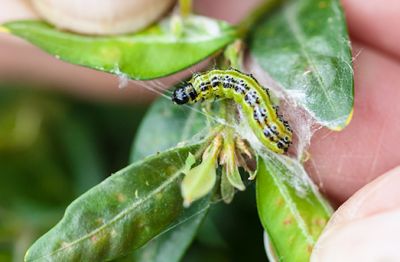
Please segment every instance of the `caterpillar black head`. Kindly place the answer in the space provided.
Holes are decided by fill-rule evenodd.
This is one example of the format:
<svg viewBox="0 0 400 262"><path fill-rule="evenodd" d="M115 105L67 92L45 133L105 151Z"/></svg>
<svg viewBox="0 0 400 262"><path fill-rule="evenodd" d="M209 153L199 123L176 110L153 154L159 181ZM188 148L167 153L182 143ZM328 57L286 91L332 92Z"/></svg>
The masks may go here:
<svg viewBox="0 0 400 262"><path fill-rule="evenodd" d="M172 95L172 101L178 105L185 104L192 101L197 97L197 93L190 82L185 82L184 84L175 89Z"/></svg>

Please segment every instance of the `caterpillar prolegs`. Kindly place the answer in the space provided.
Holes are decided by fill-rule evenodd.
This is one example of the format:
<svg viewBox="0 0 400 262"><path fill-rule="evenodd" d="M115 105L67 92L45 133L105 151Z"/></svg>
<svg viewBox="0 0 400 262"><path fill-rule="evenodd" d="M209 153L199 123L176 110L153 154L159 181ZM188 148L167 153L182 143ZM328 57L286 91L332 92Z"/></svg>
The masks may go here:
<svg viewBox="0 0 400 262"><path fill-rule="evenodd" d="M288 123L278 112L278 107L272 104L269 94L268 89L261 86L254 77L231 68L227 70L213 70L199 74L194 74L192 78L174 91L172 97L173 102L177 104L195 103L216 97L222 97L232 99L237 103L241 105L243 112L251 128L258 139L269 149L277 153L286 153L292 141L292 131Z"/></svg>

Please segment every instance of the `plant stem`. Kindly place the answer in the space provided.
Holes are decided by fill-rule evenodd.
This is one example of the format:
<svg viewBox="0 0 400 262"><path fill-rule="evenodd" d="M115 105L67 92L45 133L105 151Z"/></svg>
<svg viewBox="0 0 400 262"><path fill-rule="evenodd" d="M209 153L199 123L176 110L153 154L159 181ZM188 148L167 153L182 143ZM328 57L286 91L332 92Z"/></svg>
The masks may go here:
<svg viewBox="0 0 400 262"><path fill-rule="evenodd" d="M192 0L179 0L179 3L180 13L182 17L186 17L192 13Z"/></svg>
<svg viewBox="0 0 400 262"><path fill-rule="evenodd" d="M264 0L261 4L254 9L245 19L240 22L237 29L239 38L243 38L242 39L247 37L248 33L261 18L267 13L273 10L281 5L286 0Z"/></svg>

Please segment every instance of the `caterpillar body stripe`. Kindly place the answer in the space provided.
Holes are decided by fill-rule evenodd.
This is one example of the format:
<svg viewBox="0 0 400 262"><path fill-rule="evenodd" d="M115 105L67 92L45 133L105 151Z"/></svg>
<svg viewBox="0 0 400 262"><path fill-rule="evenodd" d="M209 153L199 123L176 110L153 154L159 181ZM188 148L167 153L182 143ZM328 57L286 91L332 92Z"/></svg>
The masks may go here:
<svg viewBox="0 0 400 262"><path fill-rule="evenodd" d="M191 79L173 91L172 101L177 104L195 103L216 97L221 97L231 99L240 104L252 130L258 139L269 149L277 153L286 153L292 141L292 131L289 125L278 112L278 107L273 105L270 98L268 89L260 85L252 75L248 75L236 69L231 68L227 70L219 70L215 69L207 72L194 74Z"/></svg>

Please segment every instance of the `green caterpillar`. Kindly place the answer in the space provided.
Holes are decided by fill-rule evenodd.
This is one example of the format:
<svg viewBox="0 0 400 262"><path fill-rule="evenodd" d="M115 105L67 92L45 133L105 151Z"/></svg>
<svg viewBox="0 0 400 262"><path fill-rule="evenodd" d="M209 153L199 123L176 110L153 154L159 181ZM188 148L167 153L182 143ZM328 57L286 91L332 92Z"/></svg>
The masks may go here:
<svg viewBox="0 0 400 262"><path fill-rule="evenodd" d="M229 99L233 99L236 103L240 104L252 130L256 136L266 147L275 152L281 154L286 153L292 141L292 131L289 125L278 112L278 106L272 105L268 90L267 88L262 87L252 75L247 75L233 68L226 70L212 70L201 74L195 73L192 78L174 91L172 97L172 101L177 104L195 103L201 100L202 101L216 97L224 97Z"/></svg>

